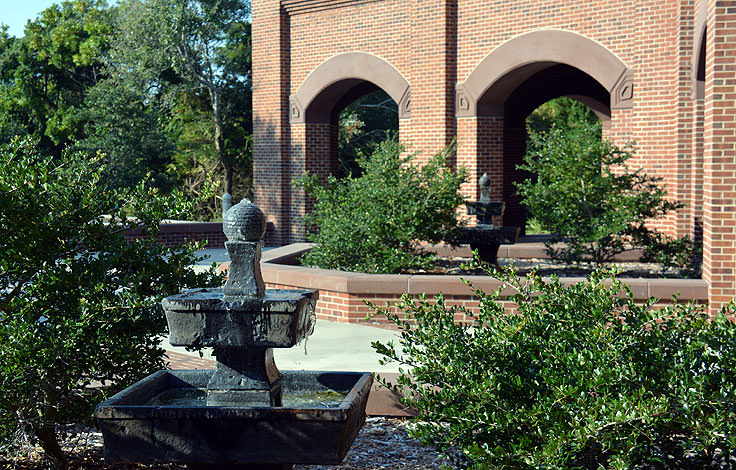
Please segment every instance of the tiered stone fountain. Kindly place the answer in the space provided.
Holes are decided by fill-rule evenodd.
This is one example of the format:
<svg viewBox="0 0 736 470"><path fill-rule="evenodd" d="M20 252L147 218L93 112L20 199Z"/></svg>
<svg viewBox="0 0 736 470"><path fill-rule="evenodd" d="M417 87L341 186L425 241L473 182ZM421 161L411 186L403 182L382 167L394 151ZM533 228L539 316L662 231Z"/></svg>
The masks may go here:
<svg viewBox="0 0 736 470"><path fill-rule="evenodd" d="M105 459L111 462L161 463L166 462L186 463L192 469L219 469L278 470L291 469L294 464L337 464L342 461L365 419L365 407L372 380L370 373L279 371L274 362L272 348L290 348L313 333L317 292L304 290L266 290L261 276L260 260L266 223L263 213L248 200L231 207L226 215L223 228L228 240L226 246L231 262L228 280L223 288L191 290L164 299L163 304L170 331L170 343L176 346L213 347L217 361L216 370L178 371L159 371L124 390L98 406L95 413L105 441Z"/></svg>
<svg viewBox="0 0 736 470"><path fill-rule="evenodd" d="M501 201L491 201L490 196L491 180L485 172L478 181L480 192L479 201L467 202L466 207L468 215L477 215L477 226L461 228L460 236L453 242L463 244L469 244L472 250L477 250L481 260L498 268L497 254L501 243L513 244L518 241L520 227L498 227L493 224L493 216L503 216L505 208L505 203Z"/></svg>

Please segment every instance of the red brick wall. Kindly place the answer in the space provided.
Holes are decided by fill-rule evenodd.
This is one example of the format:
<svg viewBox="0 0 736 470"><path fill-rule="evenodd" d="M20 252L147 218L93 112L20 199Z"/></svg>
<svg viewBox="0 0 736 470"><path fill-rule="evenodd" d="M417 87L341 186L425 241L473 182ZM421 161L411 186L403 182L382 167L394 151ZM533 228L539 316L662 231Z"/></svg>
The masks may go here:
<svg viewBox="0 0 736 470"><path fill-rule="evenodd" d="M389 311L401 315L402 311L395 306L401 299L401 295L395 294L356 294L320 289L318 301L315 310L318 319L323 320L385 327L389 328L393 326L384 316L374 316L375 310L369 306L366 302L373 304L377 307L384 308L388 307ZM473 313L477 313L479 308L478 301L475 297L467 295L443 295L447 308L455 306L462 307ZM459 322L473 322L472 317L460 312L455 315L455 320ZM267 288L296 289L304 287L267 283ZM503 301L504 309L510 313L516 310L516 304L510 301ZM671 301L661 300L654 307L663 307L667 305L671 305ZM427 296L433 304L435 302L434 296Z"/></svg>
<svg viewBox="0 0 736 470"><path fill-rule="evenodd" d="M704 124L704 180L703 197L704 279L710 284L709 297L713 313L724 304L736 298L736 194L736 0L708 0Z"/></svg>
<svg viewBox="0 0 736 470"><path fill-rule="evenodd" d="M702 213L705 248L704 270L715 307L736 295L734 225L736 193L734 182L736 99L734 95L736 36L734 32L734 1L722 0L448 0L335 0L331 1L253 0L254 124L255 141L254 156L255 199L276 227L268 243L298 241L304 234L295 221L309 206L289 182L305 169L324 171L336 139L310 124L289 124L289 96L296 93L309 74L327 59L345 51L371 53L391 64L411 86L411 116L400 121L400 138L416 151L431 155L457 136L459 145L457 162L470 168L471 181L463 188L467 196L476 196L475 179L485 171L494 176L493 189L513 206L513 188L509 183L514 164L509 158L519 153L507 130L491 117L456 117L455 86L464 81L485 57L509 39L539 29L560 29L578 33L612 52L628 67L634 82L633 106L612 110L605 134L619 143L636 140L638 153L631 166L642 166L651 175L662 177L671 196L689 206L656 225L674 235L694 234ZM691 87L696 11L700 1L708 1L708 26L705 98L701 106L693 96ZM505 223L522 223L511 216Z"/></svg>
<svg viewBox="0 0 736 470"><path fill-rule="evenodd" d="M267 243L282 243L289 241L291 196L290 177L290 145L288 119L289 112L288 101L290 90L289 72L290 68L289 20L285 13L281 11L280 0L259 0L252 3L253 27L252 26L253 98L254 159L253 163L254 181L254 200L267 216L268 220L274 224L274 229L269 235Z"/></svg>
<svg viewBox="0 0 736 470"><path fill-rule="evenodd" d="M184 222L182 223L165 223L160 225L160 231L157 235L157 240L170 247L177 247L189 242L206 242L205 248L224 248L224 244L227 240L222 228L222 223L216 222ZM125 237L127 240L150 239L150 236L141 236L139 230L134 230L127 233Z"/></svg>

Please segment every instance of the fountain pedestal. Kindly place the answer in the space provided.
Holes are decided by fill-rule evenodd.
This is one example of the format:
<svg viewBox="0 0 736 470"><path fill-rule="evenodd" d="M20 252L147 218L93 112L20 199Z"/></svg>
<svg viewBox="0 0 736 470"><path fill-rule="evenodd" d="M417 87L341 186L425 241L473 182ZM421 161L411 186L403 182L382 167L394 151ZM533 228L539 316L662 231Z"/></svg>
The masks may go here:
<svg viewBox="0 0 736 470"><path fill-rule="evenodd" d="M520 231L520 227L498 227L493 224L493 216L502 216L505 210L505 202L491 201L490 196L490 179L485 172L479 180L480 200L466 203L467 214L477 216L477 226L462 228L458 237L452 241L456 243L469 244L472 250L476 250L481 260L498 268L497 254L501 243L512 244L517 243Z"/></svg>
<svg viewBox="0 0 736 470"><path fill-rule="evenodd" d="M370 373L279 371L274 362L272 348L290 348L313 333L317 292L305 290L266 290L260 271L261 239L265 231L265 216L248 200L230 208L222 227L229 240L226 245L231 261L229 276L224 288L191 290L162 300L170 332L169 342L174 346L213 347L217 363L216 371L160 371L124 390L96 408L95 414L105 440L105 459L112 462L187 463L191 469L286 470L297 464L337 464L341 462L365 419L365 408L372 380Z"/></svg>

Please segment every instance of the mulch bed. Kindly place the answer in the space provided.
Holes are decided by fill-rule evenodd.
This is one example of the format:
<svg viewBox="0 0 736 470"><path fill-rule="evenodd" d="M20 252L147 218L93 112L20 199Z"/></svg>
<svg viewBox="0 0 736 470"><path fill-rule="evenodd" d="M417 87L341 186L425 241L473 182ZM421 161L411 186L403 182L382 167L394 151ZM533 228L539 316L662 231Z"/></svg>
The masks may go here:
<svg viewBox="0 0 736 470"><path fill-rule="evenodd" d="M535 269L540 276L556 275L560 277L585 277L596 270L591 266L572 266L542 258L501 258L498 263L501 267L512 265L517 269L518 274L523 276ZM603 268L617 268L620 272L616 277L627 278L682 278L681 272L671 269L662 269L660 265L655 263L629 262L616 262L608 264ZM481 268L470 268L466 266L471 262L471 258L459 257L438 257L435 267L429 270L418 270L410 273L415 274L458 275L487 275Z"/></svg>

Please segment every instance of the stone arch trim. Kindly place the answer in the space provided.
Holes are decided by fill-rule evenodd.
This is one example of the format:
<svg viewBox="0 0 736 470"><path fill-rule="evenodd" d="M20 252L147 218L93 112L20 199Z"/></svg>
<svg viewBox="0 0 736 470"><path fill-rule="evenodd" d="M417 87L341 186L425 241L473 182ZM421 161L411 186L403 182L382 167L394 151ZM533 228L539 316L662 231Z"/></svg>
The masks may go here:
<svg viewBox="0 0 736 470"><path fill-rule="evenodd" d="M519 72L519 77L523 79L551 64L564 64L574 67L591 76L611 93L611 109L630 108L633 104L633 74L624 62L606 47L596 41L575 32L553 29L545 29L522 34L508 40L496 48L483 59L468 76L465 81L457 85L456 94L456 113L458 117L470 117L478 115L478 103L488 90L512 72Z"/></svg>
<svg viewBox="0 0 736 470"><path fill-rule="evenodd" d="M348 52L331 57L318 66L308 75L295 94L290 97L290 123L323 122L330 111L311 110L319 112L309 112L310 108L329 106L339 99L337 95L346 93L365 81L372 83L387 93L398 105L399 119L410 118L411 104L410 85L404 76L386 60L372 54L361 52Z"/></svg>
<svg viewBox="0 0 736 470"><path fill-rule="evenodd" d="M706 65L703 63L704 59L700 53L704 51L706 39L707 15L707 0L700 0L696 12L693 43L691 72L692 74L692 91L694 99L704 99L705 82L704 77L699 77L699 70Z"/></svg>

